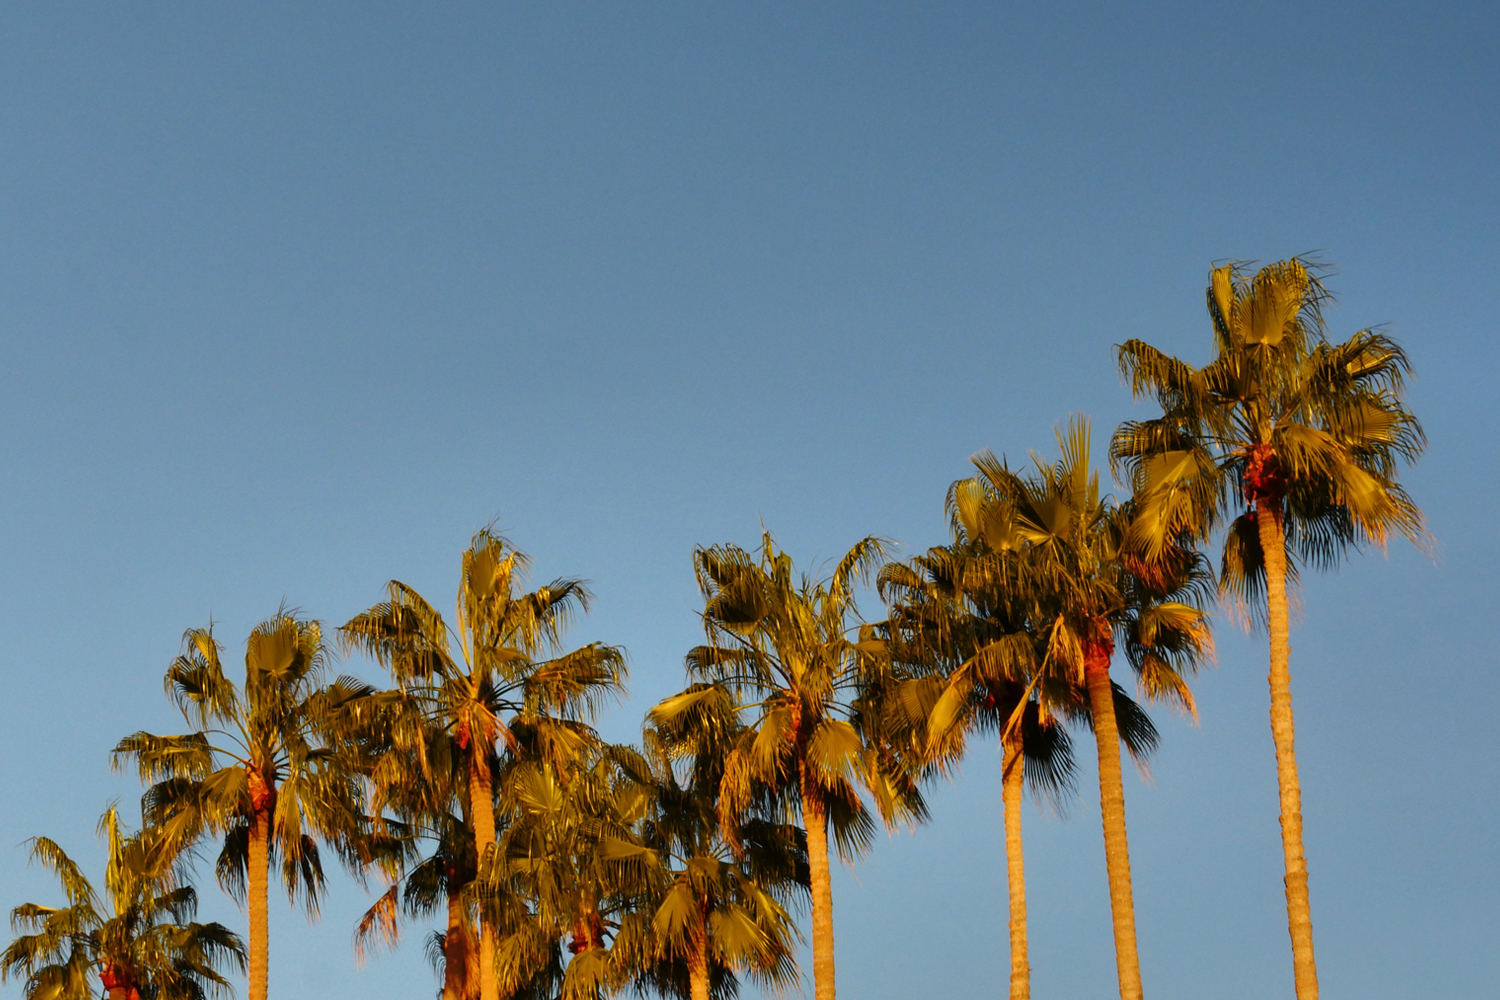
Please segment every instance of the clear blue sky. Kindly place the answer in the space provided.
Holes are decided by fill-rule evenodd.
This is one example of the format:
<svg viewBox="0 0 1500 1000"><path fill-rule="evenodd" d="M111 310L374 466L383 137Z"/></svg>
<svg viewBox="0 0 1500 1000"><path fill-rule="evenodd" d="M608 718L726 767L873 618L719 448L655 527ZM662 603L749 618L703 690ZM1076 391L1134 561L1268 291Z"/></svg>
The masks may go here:
<svg viewBox="0 0 1500 1000"><path fill-rule="evenodd" d="M536 560L538 575L591 578L598 608L575 634L629 647L633 697L603 720L609 736L629 739L648 705L682 685L681 654L697 639L691 546L754 539L762 519L802 563L831 557L871 531L918 550L943 541L942 495L975 450L1052 450L1052 425L1085 410L1101 438L1133 408L1112 367L1111 345L1134 335L1201 361L1209 348L1202 296L1210 261L1321 251L1338 266L1334 336L1382 322L1409 347L1420 377L1411 395L1433 444L1408 481L1443 549L1436 562L1402 547L1308 582L1292 659L1320 971L1327 998L1491 997L1500 976L1496 670L1497 296L1500 16L1493 4L217 4L9 4L0 14L0 691L0 907L54 897L19 845L43 833L97 863L94 820L112 798L133 804L139 786L107 770L107 749L130 730L176 731L159 681L184 629L216 619L238 659L244 633L285 599L337 625L400 577L447 606L468 535L493 517ZM1263 640L1222 626L1218 667L1200 679L1200 727L1164 712L1154 783L1126 779L1144 981L1155 1000L1290 996ZM879 843L866 865L838 876L835 899L840 983L849 998L1001 996L1008 962L996 759L982 747L954 784L935 789L932 826ZM1066 818L1026 817L1036 996L1105 997L1115 988L1101 841L1089 770ZM428 996L418 930L402 952L353 972L349 932L367 897L340 879L318 926L273 902L273 996ZM243 920L206 878L205 915Z"/></svg>

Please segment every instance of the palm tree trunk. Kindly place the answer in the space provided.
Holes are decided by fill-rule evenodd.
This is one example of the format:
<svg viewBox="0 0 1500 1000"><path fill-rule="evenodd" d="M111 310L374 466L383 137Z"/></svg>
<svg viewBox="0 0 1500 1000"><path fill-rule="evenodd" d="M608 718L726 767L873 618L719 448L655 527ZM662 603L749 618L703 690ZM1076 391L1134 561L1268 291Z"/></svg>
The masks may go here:
<svg viewBox="0 0 1500 1000"><path fill-rule="evenodd" d="M1318 988L1313 942L1307 870L1303 844L1300 786L1294 747L1295 732L1290 685L1289 658L1289 611L1286 590L1285 541L1278 503L1261 502L1257 506L1257 525L1266 568L1270 657L1271 726L1275 748L1280 799L1280 817L1285 867L1285 890L1294 965L1295 990L1298 1000L1317 1000Z"/></svg>
<svg viewBox="0 0 1500 1000"><path fill-rule="evenodd" d="M815 1000L836 1000L831 884L825 811L819 795L809 780L804 765L800 790L804 823L807 835L812 913L812 941L815 988Z"/></svg>
<svg viewBox="0 0 1500 1000"><path fill-rule="evenodd" d="M488 741L475 738L469 752L469 787L475 837L476 863L481 863L490 847L496 843L492 795L491 774L487 757ZM499 1000L496 961L497 938L492 922L480 913L479 972L480 1000Z"/></svg>
<svg viewBox="0 0 1500 1000"><path fill-rule="evenodd" d="M690 945L691 949L688 956L688 967L690 990L690 1000L710 1000L710 988L706 916L700 905L697 933Z"/></svg>
<svg viewBox="0 0 1500 1000"><path fill-rule="evenodd" d="M1029 966L1023 847L1021 823L1024 771L1020 736L1004 743L1003 766L1003 802L1008 883L1010 954L1011 959L1010 1000L1029 1000Z"/></svg>
<svg viewBox="0 0 1500 1000"><path fill-rule="evenodd" d="M467 969L469 958L465 937L463 906L457 889L449 889L447 896L447 921L443 944L444 966L443 1000L468 1000Z"/></svg>
<svg viewBox="0 0 1500 1000"><path fill-rule="evenodd" d="M1120 747L1109 668L1112 649L1108 643L1089 641L1084 646L1085 678L1090 701L1097 748L1101 810L1116 951L1121 1000L1141 1000L1142 993L1136 937L1120 755Z"/></svg>
<svg viewBox="0 0 1500 1000"><path fill-rule="evenodd" d="M248 1000L266 1000L268 977L268 847L270 815L268 810L260 809L253 813L249 834L247 879L248 885L249 935Z"/></svg>

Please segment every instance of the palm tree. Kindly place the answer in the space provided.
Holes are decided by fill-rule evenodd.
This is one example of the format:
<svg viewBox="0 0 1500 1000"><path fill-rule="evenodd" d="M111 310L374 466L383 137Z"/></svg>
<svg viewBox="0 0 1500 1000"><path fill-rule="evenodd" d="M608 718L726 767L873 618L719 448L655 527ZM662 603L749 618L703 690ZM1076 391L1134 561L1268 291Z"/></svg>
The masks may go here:
<svg viewBox="0 0 1500 1000"><path fill-rule="evenodd" d="M1040 686L1032 682L1044 657L1037 655L1037 636L1025 616L1025 602L1017 599L1018 579L992 563L1013 555L1010 550L989 550L979 525L955 518L955 543L881 570L881 595L894 603L888 628L893 656L918 675L902 685L910 721L922 735L918 739L939 767L963 757L968 735L973 731L996 733L1001 741L1003 805L1009 902L1010 994L1012 1000L1029 999L1030 987L1021 809L1024 785L1054 801L1072 787L1074 771L1070 738L1055 716L1055 684ZM973 482L955 484L955 492ZM1074 689L1063 684L1065 696ZM1067 709L1078 708L1069 698Z"/></svg>
<svg viewBox="0 0 1500 1000"><path fill-rule="evenodd" d="M391 672L399 687L419 705L427 723L451 734L464 755L477 868L481 872L496 843L494 796L498 741L517 749L516 725L532 727L537 753L564 768L593 737L584 722L605 699L621 692L625 668L622 649L595 642L551 659L538 658L557 649L574 612L587 610L591 594L580 580L559 579L528 594L516 590L529 559L490 529L478 531L463 556L455 627L450 627L420 593L398 581L390 581L388 600L353 618L339 630L347 643L373 657ZM496 968L497 932L494 919L480 918L479 976L481 1000L499 1000Z"/></svg>
<svg viewBox="0 0 1500 1000"><path fill-rule="evenodd" d="M1420 425L1402 401L1410 363L1399 345L1380 331L1364 329L1339 345L1327 342L1321 310L1329 295L1314 270L1295 258L1261 268L1251 280L1237 264L1213 269L1206 300L1214 334L1215 358L1201 370L1134 339L1118 347L1119 364L1136 397L1151 396L1164 411L1158 419L1121 424L1111 443L1112 462L1127 471L1161 531L1141 535L1148 548L1160 545L1161 534L1189 530L1205 535L1218 524L1226 524L1220 579L1221 592L1256 620L1264 613L1270 637L1270 712L1277 762L1288 916L1298 1000L1315 1000L1318 995L1290 691L1287 587L1301 563L1328 569L1350 550L1371 543L1381 547L1397 531L1421 546L1426 539L1421 513L1397 481L1398 464L1413 462L1426 446Z"/></svg>
<svg viewBox="0 0 1500 1000"><path fill-rule="evenodd" d="M475 1000L479 994L478 942L472 913L475 901L476 856L469 822L464 755L449 732L433 728L417 735L417 748L397 749L390 729L425 720L400 692L384 692L375 699L377 708L358 736L372 790L370 809L376 827L386 827L410 844L426 843L427 856L402 869L400 875L364 914L355 932L356 954L361 960L369 943L376 941L391 947L398 945L401 918L418 919L443 911L445 929L435 933L430 944L443 981L441 1000Z"/></svg>
<svg viewBox="0 0 1500 1000"><path fill-rule="evenodd" d="M739 974L749 974L765 987L781 992L798 979L792 953L799 936L787 909L809 887L805 835L793 825L743 815L738 822L738 850L724 840L717 812L726 754L744 730L732 698L722 686L700 686L685 693L707 692L692 711L676 715L668 728L646 729L646 742L652 764L651 799L637 837L628 842L612 839L602 845L609 859L640 864L654 879L640 906L624 920L615 949L635 948L643 981L662 993L697 1000L735 995ZM686 761L687 780L680 782L672 761Z"/></svg>
<svg viewBox="0 0 1500 1000"><path fill-rule="evenodd" d="M1205 615L1196 604L1202 581L1201 558L1178 533L1149 557L1130 541L1143 530L1136 524L1145 515L1133 501L1120 504L1100 494L1097 474L1089 465L1089 422L1075 417L1066 435L1058 434L1062 458L1052 465L1037 459L1032 474L1018 474L986 451L975 457L998 538L1007 537L1019 548L1028 614L1046 651L1042 675L1071 683L1085 693L1097 749L1102 817L1121 1000L1139 1000L1141 993L1120 759L1121 719L1110 667L1117 644L1123 645L1143 691L1152 698L1165 698L1192 712L1192 696L1181 674L1195 669L1212 651Z"/></svg>
<svg viewBox="0 0 1500 1000"><path fill-rule="evenodd" d="M183 652L168 668L164 684L195 733L161 737L141 731L120 741L111 757L117 768L134 759L143 781L153 782L142 803L149 822L181 848L209 832L223 839L216 867L220 884L234 897L249 904L249 1000L266 1000L268 965L267 893L270 861L280 859L284 884L293 901L301 894L310 915L315 913L325 881L315 835L333 846L351 867L360 861L356 846L363 834L357 780L329 745L328 729L351 703L370 694L369 687L344 676L325 686L326 653L319 624L284 609L255 628L247 642L245 683L241 691L226 677L212 626L186 632Z"/></svg>
<svg viewBox="0 0 1500 1000"><path fill-rule="evenodd" d="M591 1000L626 983L635 970L614 947L623 918L634 908L642 890L639 865L623 864L607 850L610 844L629 843L649 801L649 766L634 748L599 742L564 769L524 748L533 734L518 726L523 753L513 755L502 773L501 799L509 808L493 861L486 871L486 890L512 903L505 915L505 935L500 946L502 989L514 994L543 991L566 1000ZM565 939L570 957L564 962L561 949Z"/></svg>
<svg viewBox="0 0 1500 1000"><path fill-rule="evenodd" d="M42 837L31 840L31 859L56 875L68 900L61 909L27 902L12 911L12 926L34 932L17 937L0 956L0 983L12 976L24 977L27 1000L89 1000L93 995L90 978L97 975L110 1000L139 1000L143 996L164 1000L200 1000L209 995L230 994L230 986L221 971L226 964L244 972L246 951L240 939L222 924L191 922L198 902L192 886L182 883L177 846L152 828L129 836L122 829L113 806L102 817L98 829L109 839L104 901L76 865L54 841Z"/></svg>
<svg viewBox="0 0 1500 1000"><path fill-rule="evenodd" d="M851 859L870 847L875 827L855 782L868 788L887 823L916 823L927 816L910 759L894 752L881 731L882 715L869 709L874 694L893 679L889 656L870 625L851 636L857 621L854 590L882 561L886 544L871 536L855 544L825 580L797 575L791 560L765 533L758 558L732 544L694 550L697 579L705 600L703 619L709 643L688 653L688 675L709 685L664 701L651 711L652 723L664 729L714 695L714 685L721 685L753 719L726 755L717 808L728 844L740 845L736 821L763 787L777 788L801 813L808 844L816 1000L834 1000L836 994L828 832L831 827L839 854Z"/></svg>
<svg viewBox="0 0 1500 1000"><path fill-rule="evenodd" d="M954 541L910 560L885 566L880 575L881 594L893 605L886 627L895 659L917 676L900 684L905 715L921 734L918 739L940 768L961 757L971 732L998 734L1002 752L1002 795L1007 867L1012 998L1029 997L1029 965L1021 805L1025 786L1055 805L1071 790L1075 771L1069 734L1059 723L1059 716L1093 725L1087 695L1072 679L1047 670L1046 621L1035 620L1035 609L1047 582L1031 574L1013 510L981 476L953 483L947 499ZM1156 746L1158 736L1147 714L1115 684L1113 705L1121 739L1136 760L1143 763Z"/></svg>

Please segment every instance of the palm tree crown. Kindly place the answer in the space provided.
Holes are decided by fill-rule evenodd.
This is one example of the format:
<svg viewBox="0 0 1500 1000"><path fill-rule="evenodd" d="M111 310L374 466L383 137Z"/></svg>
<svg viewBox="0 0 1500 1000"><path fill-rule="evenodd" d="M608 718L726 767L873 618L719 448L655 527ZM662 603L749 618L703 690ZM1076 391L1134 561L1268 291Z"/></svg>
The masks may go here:
<svg viewBox="0 0 1500 1000"><path fill-rule="evenodd" d="M31 932L17 937L0 956L0 982L11 976L25 977L26 1000L89 1000L94 996L90 977L97 976L111 1000L195 1000L231 992L222 970L227 966L244 972L246 951L240 939L220 923L192 923L197 901L193 888L180 880L180 853L169 838L152 829L126 835L112 806L100 820L100 832L109 839L104 901L64 850L51 840L39 837L31 841L31 858L58 877L68 902L63 908L27 903L12 910L12 925Z"/></svg>
<svg viewBox="0 0 1500 1000"><path fill-rule="evenodd" d="M212 627L186 632L183 652L168 668L164 684L195 733L162 737L139 731L119 742L112 754L116 767L134 759L144 781L152 782L143 803L149 821L180 848L209 832L223 838L216 868L220 883L232 896L250 902L250 1000L264 1000L267 970L266 887L269 862L280 859L282 880L291 898L301 896L310 914L315 912L325 881L316 836L333 846L351 867L357 867L364 828L356 777L332 748L330 730L351 705L372 692L362 682L343 676L325 686L326 656L320 625L283 610L256 627L247 641L243 690L227 678Z"/></svg>
<svg viewBox="0 0 1500 1000"><path fill-rule="evenodd" d="M805 897L809 881L805 834L793 825L742 813L735 823L738 844L725 841L717 810L726 754L745 729L731 695L721 686L697 686L686 693L709 692L692 711L675 716L666 727L647 728L646 741L652 766L649 805L630 843L608 842L605 847L610 856L640 865L648 876L648 891L622 925L616 949L635 952L640 982L668 995L699 1000L736 995L739 975L748 975L764 987L781 992L799 978L792 954L799 936L788 909ZM773 805L775 795L757 796L762 805Z"/></svg>
<svg viewBox="0 0 1500 1000"><path fill-rule="evenodd" d="M1327 342L1321 310L1329 295L1314 269L1295 258L1263 268L1249 280L1237 264L1214 269L1207 295L1216 353L1208 366L1198 368L1134 339L1119 347L1119 364L1136 397L1150 396L1163 408L1160 418L1122 424L1111 442L1111 461L1128 474L1137 491L1161 515L1153 520L1165 533L1147 537L1153 546L1168 531L1187 529L1205 534L1217 524L1227 524L1220 585L1254 615L1264 604L1266 567L1256 517L1263 508L1279 519L1288 555L1318 568L1330 567L1363 543L1384 545L1393 532L1425 544L1421 513L1397 480L1398 465L1416 460L1427 443L1419 423L1402 401L1411 366L1403 349L1381 330L1363 329L1339 345Z"/></svg>
<svg viewBox="0 0 1500 1000"><path fill-rule="evenodd" d="M886 547L880 538L864 538L846 553L826 580L801 577L767 532L758 557L732 544L696 549L693 557L705 603L703 619L709 642L687 654L688 675L707 685L663 702L650 713L654 724L665 727L725 689L752 719L726 757L717 808L729 843L737 844L736 820L765 789L774 789L801 812L807 837L812 888L814 975L817 1000L834 998L832 902L828 876L827 830L831 825L838 851L848 859L870 847L875 827L858 789L868 789L886 822L918 822L926 815L911 757L898 754L884 735L884 713L875 710L883 690L894 678L885 645L870 626L857 626L854 588L879 566Z"/></svg>
<svg viewBox="0 0 1500 1000"><path fill-rule="evenodd" d="M591 595L582 580L560 579L527 594L517 588L529 560L501 536L487 529L478 532L464 555L453 628L418 592L397 580L388 584L389 599L350 620L340 630L345 642L380 661L397 682L408 717L391 725L392 745L422 755L432 728L448 733L464 754L477 869L489 883L498 881L484 872L496 845L495 791L499 741L510 755L534 755L561 771L599 743L586 722L603 701L620 693L626 668L622 649L596 642L550 658L575 613L587 610ZM498 912L480 918L479 976L481 1000L498 1000L500 989L496 966Z"/></svg>

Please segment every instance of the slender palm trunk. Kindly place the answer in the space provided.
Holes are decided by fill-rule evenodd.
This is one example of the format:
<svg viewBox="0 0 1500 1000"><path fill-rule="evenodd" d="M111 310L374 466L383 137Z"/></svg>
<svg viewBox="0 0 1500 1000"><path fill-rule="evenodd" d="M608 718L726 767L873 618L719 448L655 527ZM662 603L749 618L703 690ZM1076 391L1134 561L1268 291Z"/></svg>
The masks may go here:
<svg viewBox="0 0 1500 1000"><path fill-rule="evenodd" d="M443 942L444 966L443 1000L468 1000L469 983L467 974L470 958L465 932L463 907L457 887L451 887L447 894L447 923Z"/></svg>
<svg viewBox="0 0 1500 1000"><path fill-rule="evenodd" d="M710 1000L710 988L706 916L700 906L697 932L690 945L690 951L687 959L691 1000Z"/></svg>
<svg viewBox="0 0 1500 1000"><path fill-rule="evenodd" d="M492 795L491 773L487 757L488 741L475 738L469 752L469 776L471 807L475 833L476 863L482 863L487 851L495 842L495 830ZM499 1000L496 961L497 936L491 922L481 911L480 920L479 967L480 1000Z"/></svg>
<svg viewBox="0 0 1500 1000"><path fill-rule="evenodd" d="M1261 502L1257 506L1257 524L1266 567L1270 653L1269 683L1271 696L1270 717L1275 748L1280 799L1280 818L1285 866L1285 890L1293 955L1295 987L1298 1000L1317 1000L1318 988L1313 942L1307 871L1303 843L1300 789L1294 746L1295 733L1289 673L1289 611L1286 590L1285 541L1278 503Z"/></svg>
<svg viewBox="0 0 1500 1000"><path fill-rule="evenodd" d="M268 977L268 843L271 816L267 809L257 809L252 816L249 834L248 853L249 963L249 1000L266 1000Z"/></svg>
<svg viewBox="0 0 1500 1000"><path fill-rule="evenodd" d="M1141 1000L1142 994L1137 947L1118 733L1109 668L1112 649L1109 644L1091 641L1085 644L1085 676L1090 702L1097 747L1101 810L1116 951L1121 1000Z"/></svg>
<svg viewBox="0 0 1500 1000"><path fill-rule="evenodd" d="M1014 739L1005 741L1003 756L1003 802L1008 885L1010 953L1011 961L1010 1000L1029 1000L1029 966L1021 810L1023 793L1024 770L1021 739L1018 734Z"/></svg>
<svg viewBox="0 0 1500 1000"><path fill-rule="evenodd" d="M812 913L812 941L815 988L815 1000L836 1000L831 884L825 810L820 797L804 771L800 788L803 817L807 835Z"/></svg>

